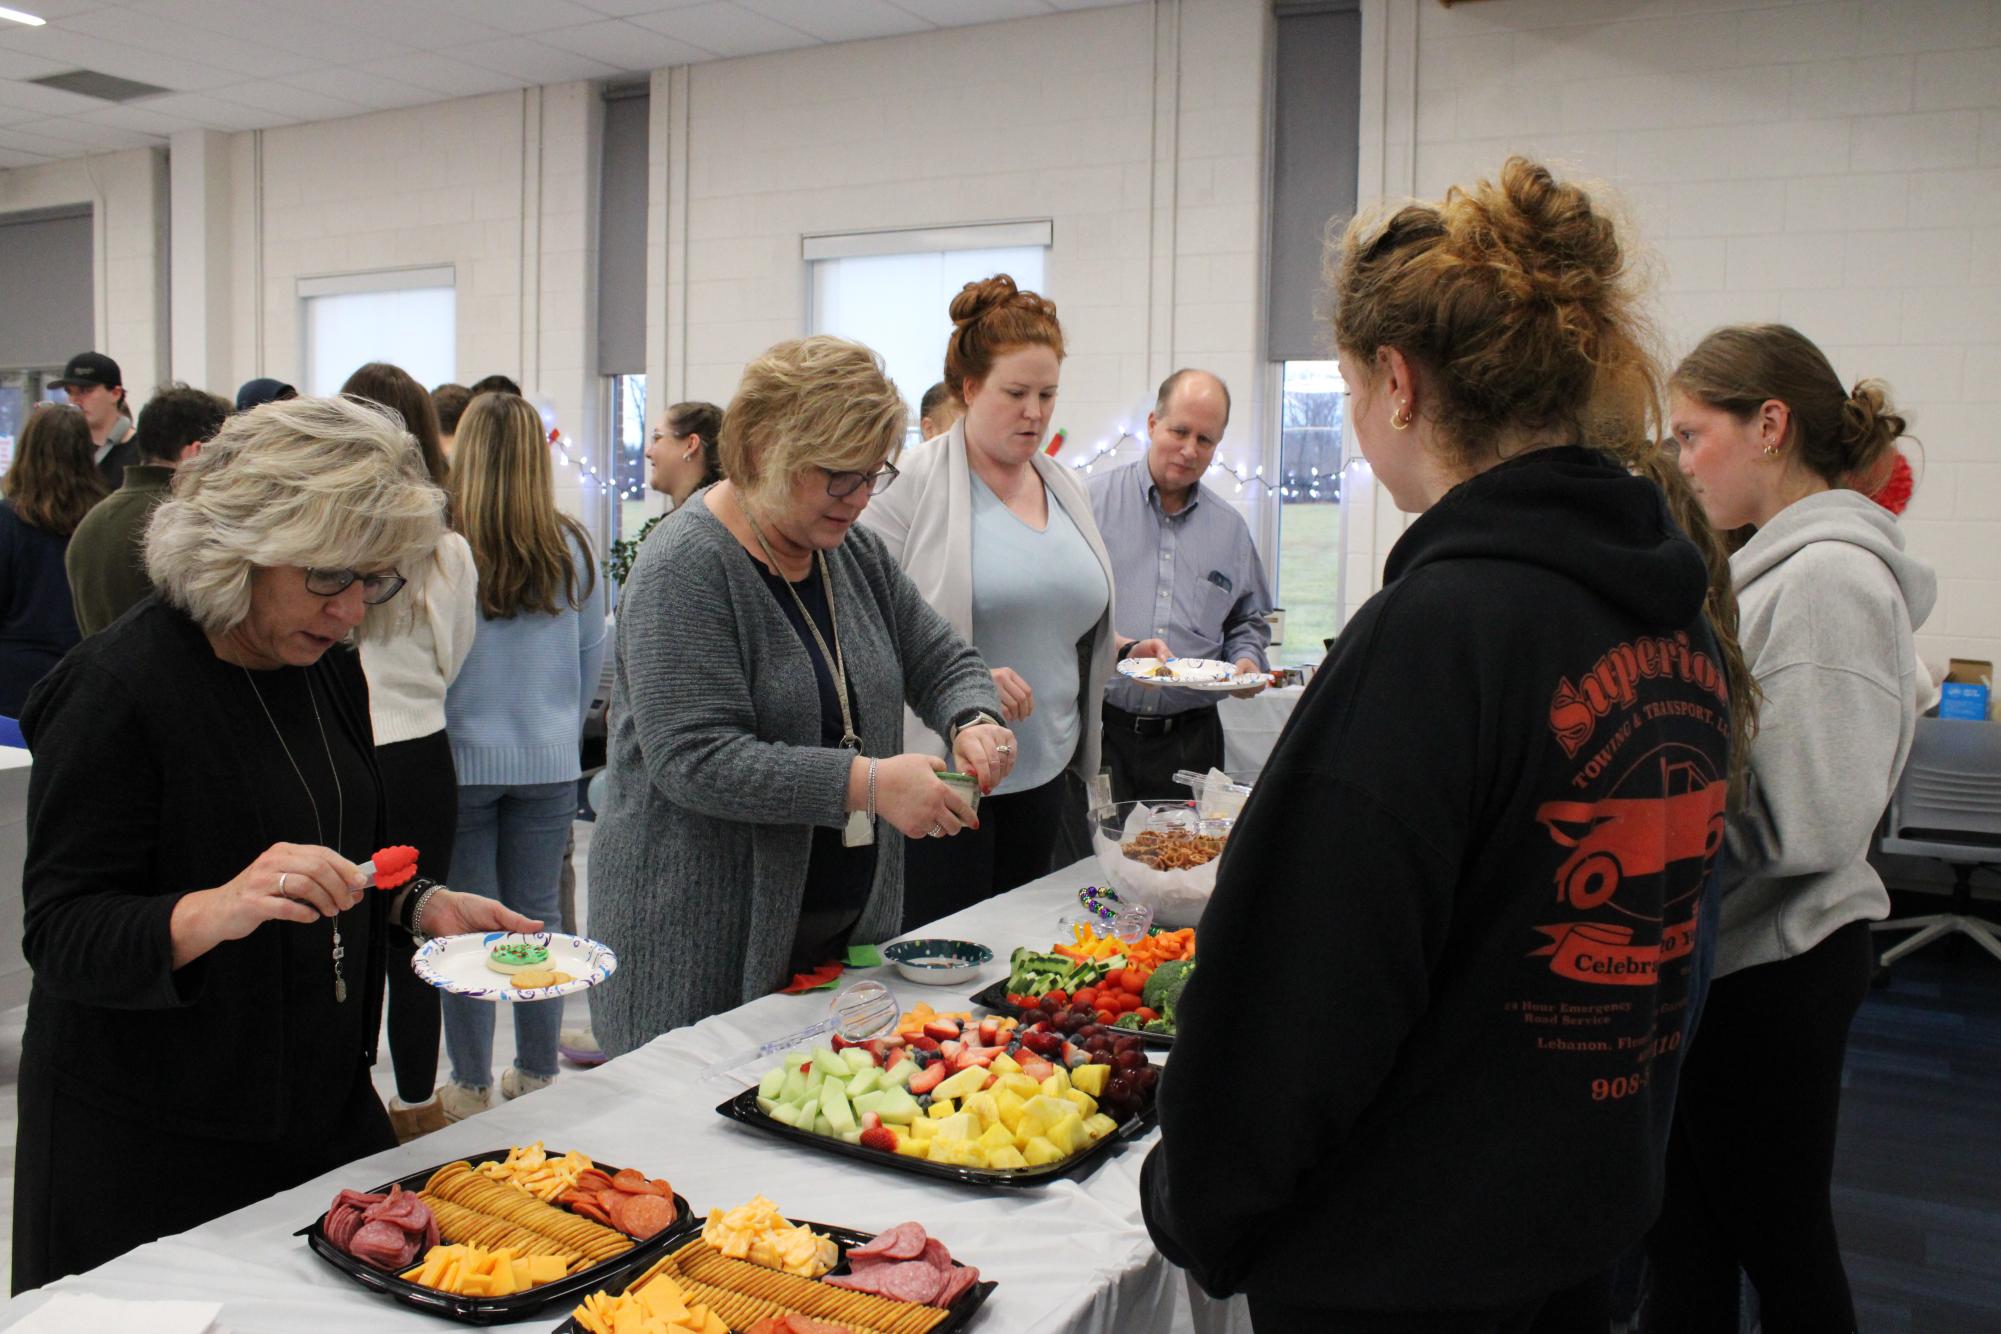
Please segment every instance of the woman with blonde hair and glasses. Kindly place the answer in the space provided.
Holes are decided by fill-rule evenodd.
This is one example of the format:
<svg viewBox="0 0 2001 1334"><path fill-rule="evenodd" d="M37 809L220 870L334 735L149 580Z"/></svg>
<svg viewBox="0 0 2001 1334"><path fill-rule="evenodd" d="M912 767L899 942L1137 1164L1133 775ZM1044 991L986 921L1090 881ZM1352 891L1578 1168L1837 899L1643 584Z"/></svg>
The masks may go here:
<svg viewBox="0 0 2001 1334"><path fill-rule="evenodd" d="M408 570L429 558L443 531L444 502L401 424L374 407L343 399L298 398L237 415L176 473L172 496L153 513L146 539L147 570L158 591L79 646L33 691L22 724L36 757L29 797L23 950L35 973L22 1048L13 1225L15 1291L44 1284L294 1186L396 1142L370 1077L381 1020L387 936L540 928L497 903L418 881L392 892L370 891L359 869L390 831L371 737L367 684L350 642L358 628L387 614ZM197 1190L131 1190L132 1165L152 1154L181 1162L228 1163Z"/></svg>
<svg viewBox="0 0 2001 1334"><path fill-rule="evenodd" d="M971 808L938 777L943 759L904 750L903 706L950 739L957 766L989 786L1007 775L1014 749L985 663L928 605L872 533L855 525L873 497L894 482L907 409L869 348L824 335L777 345L749 365L722 422L722 480L666 519L645 544L623 593L616 656L607 806L592 845L593 929L621 958L621 983L603 990L593 1012L601 1042L613 1054L781 987L791 974L841 957L847 944L892 938L902 911L904 838L945 837L978 824Z"/></svg>
<svg viewBox="0 0 2001 1334"><path fill-rule="evenodd" d="M492 894L526 914L556 920L561 866L575 812L582 721L600 673L606 638L604 594L584 528L556 508L548 444L537 409L516 394L483 392L472 400L459 422L450 472L454 522L470 546L478 577L479 627L470 653L446 696L446 716L460 792L452 871L459 884ZM438 1093L445 1117L454 1122L491 1105L494 1005L449 995L444 998L445 1037L452 1078ZM545 1086L555 1078L563 1006L559 1000L511 1006L517 1044L516 1062L499 1079L502 1096L510 1099Z"/></svg>
<svg viewBox="0 0 2001 1334"><path fill-rule="evenodd" d="M89 428L80 410L66 405L44 404L32 410L16 444L13 460L0 484L0 600L0 717L17 718L31 688L81 638L64 562L70 538L88 511L109 493L93 461Z"/></svg>

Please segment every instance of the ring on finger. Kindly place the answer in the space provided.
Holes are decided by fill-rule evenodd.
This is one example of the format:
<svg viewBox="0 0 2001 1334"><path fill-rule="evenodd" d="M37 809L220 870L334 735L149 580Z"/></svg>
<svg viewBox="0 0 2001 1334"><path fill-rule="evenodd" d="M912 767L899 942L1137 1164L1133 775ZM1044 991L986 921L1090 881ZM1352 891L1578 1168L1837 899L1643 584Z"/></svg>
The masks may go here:
<svg viewBox="0 0 2001 1334"><path fill-rule="evenodd" d="M928 836L933 837L942 837L944 832L941 824L934 823L928 832Z"/></svg>
<svg viewBox="0 0 2001 1334"><path fill-rule="evenodd" d="M285 887L289 873L281 873L278 877L276 891L278 895L289 899L291 897L287 892Z"/></svg>
<svg viewBox="0 0 2001 1334"><path fill-rule="evenodd" d="M997 744L996 749L997 753L1004 755L1013 755L1014 747L1010 741Z"/></svg>

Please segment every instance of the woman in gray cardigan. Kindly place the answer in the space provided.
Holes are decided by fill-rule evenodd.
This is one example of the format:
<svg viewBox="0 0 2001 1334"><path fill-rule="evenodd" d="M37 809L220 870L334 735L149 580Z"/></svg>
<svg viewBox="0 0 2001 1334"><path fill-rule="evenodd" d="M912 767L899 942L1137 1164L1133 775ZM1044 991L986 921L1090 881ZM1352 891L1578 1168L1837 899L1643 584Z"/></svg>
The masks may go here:
<svg viewBox="0 0 2001 1334"><path fill-rule="evenodd" d="M946 837L977 824L972 809L936 775L944 760L903 750L903 706L950 739L955 763L989 789L1011 770L1014 750L987 665L922 598L873 534L853 527L871 494L891 483L906 410L872 352L844 340L818 337L781 344L750 365L726 416L721 450L727 479L700 493L649 537L624 590L616 640L607 808L591 849L592 928L622 963L593 1008L600 1041L612 1055L783 986L789 974L839 956L849 940L880 941L895 934L903 908L903 837Z"/></svg>

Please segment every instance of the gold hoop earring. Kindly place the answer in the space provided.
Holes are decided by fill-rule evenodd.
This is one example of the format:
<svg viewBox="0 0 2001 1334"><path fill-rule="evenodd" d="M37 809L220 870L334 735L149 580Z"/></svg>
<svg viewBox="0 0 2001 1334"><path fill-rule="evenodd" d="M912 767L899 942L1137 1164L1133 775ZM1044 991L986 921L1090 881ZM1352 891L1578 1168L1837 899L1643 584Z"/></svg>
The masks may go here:
<svg viewBox="0 0 2001 1334"><path fill-rule="evenodd" d="M1411 424L1412 418L1407 404L1392 412L1390 423L1394 430L1406 430Z"/></svg>
<svg viewBox="0 0 2001 1334"><path fill-rule="evenodd" d="M1780 451L1779 444L1768 442L1762 446L1763 455L1768 459L1777 457Z"/></svg>
<svg viewBox="0 0 2001 1334"><path fill-rule="evenodd" d="M690 461L693 459L695 451L691 450L686 452L681 456L683 461Z"/></svg>

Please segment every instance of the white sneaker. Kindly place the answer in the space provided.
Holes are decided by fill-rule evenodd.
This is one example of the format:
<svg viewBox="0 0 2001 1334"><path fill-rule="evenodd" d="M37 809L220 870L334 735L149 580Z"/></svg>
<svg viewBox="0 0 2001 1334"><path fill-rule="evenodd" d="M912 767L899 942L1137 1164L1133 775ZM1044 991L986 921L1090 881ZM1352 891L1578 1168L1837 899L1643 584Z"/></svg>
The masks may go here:
<svg viewBox="0 0 2001 1334"><path fill-rule="evenodd" d="M447 1122L454 1123L488 1109L491 1105L491 1088L485 1088L476 1090L455 1082L448 1082L438 1090L437 1100Z"/></svg>
<svg viewBox="0 0 2001 1334"><path fill-rule="evenodd" d="M603 1064L608 1058L595 1038L592 1026L586 1026L561 1030L559 1041L559 1055L573 1063L586 1068L591 1068Z"/></svg>
<svg viewBox="0 0 2001 1334"><path fill-rule="evenodd" d="M500 1087L503 1099L510 1100L545 1088L554 1082L554 1076L536 1076L511 1065L501 1076Z"/></svg>

